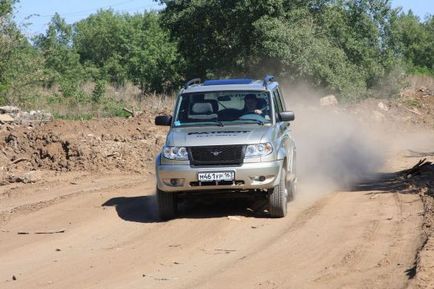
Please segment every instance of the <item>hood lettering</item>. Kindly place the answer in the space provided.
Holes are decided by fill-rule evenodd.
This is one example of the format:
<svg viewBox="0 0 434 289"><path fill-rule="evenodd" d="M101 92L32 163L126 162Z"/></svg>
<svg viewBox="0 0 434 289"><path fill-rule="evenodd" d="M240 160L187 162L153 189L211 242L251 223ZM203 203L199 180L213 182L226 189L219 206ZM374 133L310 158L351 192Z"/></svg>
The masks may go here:
<svg viewBox="0 0 434 289"><path fill-rule="evenodd" d="M189 132L188 135L196 135L200 136L211 135L219 135L217 136L223 135L225 136L230 135L243 134L251 132L249 131L213 131L209 132Z"/></svg>
<svg viewBox="0 0 434 289"><path fill-rule="evenodd" d="M215 137L213 136L220 137L225 137L238 136L241 134L251 133L249 132L251 131L212 131L208 132L191 132L187 134L190 135L198 137L196 138L209 137Z"/></svg>

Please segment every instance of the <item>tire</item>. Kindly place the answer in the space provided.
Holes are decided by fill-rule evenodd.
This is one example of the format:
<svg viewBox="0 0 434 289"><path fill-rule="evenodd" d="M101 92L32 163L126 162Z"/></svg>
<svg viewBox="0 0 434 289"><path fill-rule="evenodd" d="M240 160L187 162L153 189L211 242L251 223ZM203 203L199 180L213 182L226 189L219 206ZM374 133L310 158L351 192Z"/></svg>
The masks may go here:
<svg viewBox="0 0 434 289"><path fill-rule="evenodd" d="M157 199L159 214L160 219L163 220L168 220L173 219L176 217L177 207L177 203L176 198L174 193L162 191L157 188Z"/></svg>
<svg viewBox="0 0 434 289"><path fill-rule="evenodd" d="M278 185L273 188L269 196L269 210L270 216L274 218L278 218L285 217L287 213L288 192L286 184L286 169L282 168L280 180Z"/></svg>

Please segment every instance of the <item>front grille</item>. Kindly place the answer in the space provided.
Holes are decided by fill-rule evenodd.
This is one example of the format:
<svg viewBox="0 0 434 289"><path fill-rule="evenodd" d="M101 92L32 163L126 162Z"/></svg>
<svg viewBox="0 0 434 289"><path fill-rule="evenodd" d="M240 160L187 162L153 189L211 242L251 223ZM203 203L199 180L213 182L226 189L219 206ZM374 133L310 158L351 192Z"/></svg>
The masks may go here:
<svg viewBox="0 0 434 289"><path fill-rule="evenodd" d="M245 151L245 145L231 145L227 146L212 146L190 147L188 149L190 157L191 163L194 166L219 165L241 165L243 162Z"/></svg>

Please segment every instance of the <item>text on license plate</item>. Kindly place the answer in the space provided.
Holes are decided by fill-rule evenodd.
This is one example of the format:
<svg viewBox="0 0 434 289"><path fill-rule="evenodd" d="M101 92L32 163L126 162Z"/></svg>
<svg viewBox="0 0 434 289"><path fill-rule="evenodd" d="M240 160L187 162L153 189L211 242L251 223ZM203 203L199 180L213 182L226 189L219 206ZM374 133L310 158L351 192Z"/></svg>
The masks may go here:
<svg viewBox="0 0 434 289"><path fill-rule="evenodd" d="M231 171L227 171L223 172L199 172L198 175L198 181L202 182L215 181L233 181L235 177L235 172Z"/></svg>

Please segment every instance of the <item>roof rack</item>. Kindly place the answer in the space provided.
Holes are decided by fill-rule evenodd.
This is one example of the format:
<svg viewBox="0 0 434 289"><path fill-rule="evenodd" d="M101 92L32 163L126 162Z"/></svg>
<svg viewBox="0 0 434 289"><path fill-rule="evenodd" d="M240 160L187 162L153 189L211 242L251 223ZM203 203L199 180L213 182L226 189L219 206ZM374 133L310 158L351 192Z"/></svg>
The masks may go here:
<svg viewBox="0 0 434 289"><path fill-rule="evenodd" d="M253 80L252 79L244 78L240 78L236 79L226 79L210 80L206 80L203 84L204 86L215 85L222 85L241 84L249 84L253 82Z"/></svg>
<svg viewBox="0 0 434 289"><path fill-rule="evenodd" d="M186 89L190 86L194 84L200 84L201 80L200 78L195 78L187 82L184 86L185 90Z"/></svg>
<svg viewBox="0 0 434 289"><path fill-rule="evenodd" d="M270 75L266 75L264 78L263 82L263 86L266 87L269 83L274 82L274 76Z"/></svg>

